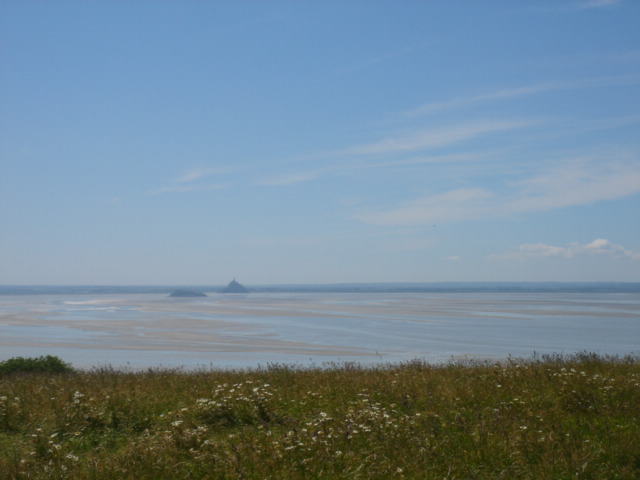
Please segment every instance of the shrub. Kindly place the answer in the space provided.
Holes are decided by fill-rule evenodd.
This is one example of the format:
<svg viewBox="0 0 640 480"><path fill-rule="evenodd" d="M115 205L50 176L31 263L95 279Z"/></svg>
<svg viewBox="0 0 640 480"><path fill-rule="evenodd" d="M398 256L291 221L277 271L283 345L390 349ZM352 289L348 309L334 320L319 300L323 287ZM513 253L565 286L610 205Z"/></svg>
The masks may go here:
<svg viewBox="0 0 640 480"><path fill-rule="evenodd" d="M35 358L16 357L0 362L0 375L19 373L66 373L74 371L71 365L61 360L59 357L48 355Z"/></svg>

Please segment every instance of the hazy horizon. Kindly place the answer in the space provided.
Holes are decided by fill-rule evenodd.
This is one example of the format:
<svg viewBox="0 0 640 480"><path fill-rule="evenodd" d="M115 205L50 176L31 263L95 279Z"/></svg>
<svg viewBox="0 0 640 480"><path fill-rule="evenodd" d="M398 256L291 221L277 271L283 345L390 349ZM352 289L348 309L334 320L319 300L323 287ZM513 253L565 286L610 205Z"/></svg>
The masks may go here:
<svg viewBox="0 0 640 480"><path fill-rule="evenodd" d="M509 293L519 294L536 293L566 294L575 293L640 293L640 282L388 282L366 283L357 283L255 284L241 284L248 290L242 294L224 292L227 284L108 285L0 285L0 296L6 297L27 295L67 297L77 295L135 295L144 294L170 296L179 291L199 294L203 293L207 296L221 295L243 299L262 294L333 294L338 293L367 294L403 294L458 293L482 294Z"/></svg>
<svg viewBox="0 0 640 480"><path fill-rule="evenodd" d="M624 0L405 2L274 2L30 1L6 0L0 4L0 39L0 285L226 285L233 277L245 285L468 282L640 282L640 99L640 2Z"/></svg>

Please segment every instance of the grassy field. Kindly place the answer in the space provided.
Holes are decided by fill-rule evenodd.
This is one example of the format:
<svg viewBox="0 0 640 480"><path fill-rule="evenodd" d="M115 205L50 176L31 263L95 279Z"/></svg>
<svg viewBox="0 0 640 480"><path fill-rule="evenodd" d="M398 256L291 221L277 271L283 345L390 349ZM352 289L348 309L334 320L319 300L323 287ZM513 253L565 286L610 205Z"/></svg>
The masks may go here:
<svg viewBox="0 0 640 480"><path fill-rule="evenodd" d="M0 479L216 479L220 478L247 479L384 479L401 478L438 479L640 479L640 358L603 358L588 353L567 357L550 357L500 363L455 363L436 366L419 362L371 367L344 364L312 368L275 365L250 371L170 371L121 372L106 368L64 373L0 372Z"/></svg>

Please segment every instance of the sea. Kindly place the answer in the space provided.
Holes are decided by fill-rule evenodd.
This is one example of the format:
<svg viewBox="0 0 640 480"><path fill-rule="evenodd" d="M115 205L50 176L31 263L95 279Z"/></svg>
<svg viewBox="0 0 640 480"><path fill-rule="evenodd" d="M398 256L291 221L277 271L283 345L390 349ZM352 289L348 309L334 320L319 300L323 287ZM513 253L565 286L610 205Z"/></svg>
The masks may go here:
<svg viewBox="0 0 640 480"><path fill-rule="evenodd" d="M586 352L620 356L640 354L640 284L530 284L371 284L250 286L248 294L220 294L217 286L187 287L206 293L206 297L170 298L173 287L0 286L0 361L17 356L27 357L54 355L80 369L109 367L135 370L152 368L213 369L260 368L283 364L301 367L320 367L348 363L371 365L407 362L415 360L437 363L456 361L489 361Z"/></svg>

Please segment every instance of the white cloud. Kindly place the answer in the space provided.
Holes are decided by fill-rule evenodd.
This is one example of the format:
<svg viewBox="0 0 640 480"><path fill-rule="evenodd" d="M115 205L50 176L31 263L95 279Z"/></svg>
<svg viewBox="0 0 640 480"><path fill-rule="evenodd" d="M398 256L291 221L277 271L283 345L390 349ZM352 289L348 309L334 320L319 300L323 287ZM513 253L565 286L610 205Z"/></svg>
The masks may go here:
<svg viewBox="0 0 640 480"><path fill-rule="evenodd" d="M404 114L408 116L414 116L433 113L456 108L463 107L483 102L511 98L539 93L560 88L560 84L553 82L549 82L541 84L500 90L483 94L467 97L460 97L449 100L427 103Z"/></svg>
<svg viewBox="0 0 640 480"><path fill-rule="evenodd" d="M368 163L359 167L363 168L375 168L394 167L431 164L448 164L476 162L483 160L489 160L505 154L503 151L495 150L484 152L469 152L441 155L426 155L422 154L408 158L385 160L374 163Z"/></svg>
<svg viewBox="0 0 640 480"><path fill-rule="evenodd" d="M357 215L356 218L366 223L384 226L413 225L432 223L442 221L453 221L485 216L490 211L494 195L489 191L479 188L456 189L442 194L420 198L388 210Z"/></svg>
<svg viewBox="0 0 640 480"><path fill-rule="evenodd" d="M566 256L567 250L562 247L547 245L537 243L539 244L525 244L520 246L514 251L501 255L493 255L492 257L508 259L515 258L520 259L536 257L547 257Z"/></svg>
<svg viewBox="0 0 640 480"><path fill-rule="evenodd" d="M199 180L206 177L224 174L231 171L231 167L205 167L201 168L196 168L190 169L185 172L179 177L174 182L181 183L187 183Z"/></svg>
<svg viewBox="0 0 640 480"><path fill-rule="evenodd" d="M457 143L491 133L511 130L533 125L539 123L529 120L515 120L511 121L483 121L475 123L437 129L430 129L422 130L412 134L384 139L380 141L349 148L337 153L345 155L362 156L388 155L400 153L408 153Z"/></svg>
<svg viewBox="0 0 640 480"><path fill-rule="evenodd" d="M630 163L594 161L588 159L582 160L570 161L529 178L516 183L520 191L517 197L509 200L508 211L515 212L540 211L579 205L586 205L605 200L610 200L640 193L640 166L639 162Z"/></svg>
<svg viewBox="0 0 640 480"><path fill-rule="evenodd" d="M377 211L361 212L354 217L366 223L383 226L400 225L418 225L439 222L447 222L495 217L506 217L529 212L535 212L588 204L640 194L640 165L636 155L618 154L608 158L586 158L557 161L558 165L552 165L539 173L531 174L528 178L502 185L503 192L499 193L483 188L476 187L457 189L415 199L402 204Z"/></svg>
<svg viewBox="0 0 640 480"><path fill-rule="evenodd" d="M493 255L492 254L491 258L524 260L529 259L554 257L569 258L585 256L594 256L625 257L634 260L640 260L640 252L636 252L628 249L620 245L615 244L606 239L597 239L587 244L573 243L567 246L557 246L538 243L534 244L524 244L506 253Z"/></svg>
<svg viewBox="0 0 640 480"><path fill-rule="evenodd" d="M582 79L566 82L551 81L537 84L503 89L476 95L464 97L460 97L443 101L430 102L408 111L404 115L410 117L434 113L452 109L465 107L480 103L495 101L537 94L552 91L603 87L638 83L640 80L640 75L634 74L625 75L601 77Z"/></svg>
<svg viewBox="0 0 640 480"><path fill-rule="evenodd" d="M581 9L600 8L605 7L609 7L621 3L621 0L586 0L588 1L583 1L576 4L576 8Z"/></svg>
<svg viewBox="0 0 640 480"><path fill-rule="evenodd" d="M172 180L168 185L151 190L146 193L147 196L153 196L171 193L181 193L203 191L210 191L223 189L229 186L225 183L203 183L198 181L208 177L222 175L235 170L231 167L203 167L201 168L194 168L187 170L181 175Z"/></svg>
<svg viewBox="0 0 640 480"><path fill-rule="evenodd" d="M602 255L606 255L623 256L631 258L635 260L640 260L640 252L635 252L618 245L612 243L608 240L604 239L597 239L592 242L583 246L578 245L578 248L591 254Z"/></svg>

